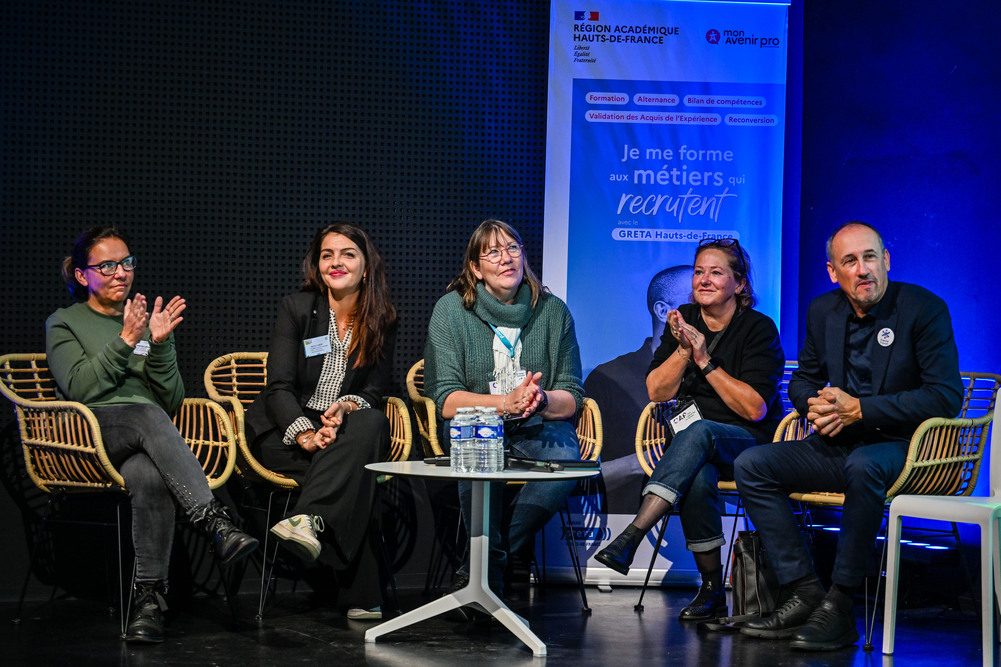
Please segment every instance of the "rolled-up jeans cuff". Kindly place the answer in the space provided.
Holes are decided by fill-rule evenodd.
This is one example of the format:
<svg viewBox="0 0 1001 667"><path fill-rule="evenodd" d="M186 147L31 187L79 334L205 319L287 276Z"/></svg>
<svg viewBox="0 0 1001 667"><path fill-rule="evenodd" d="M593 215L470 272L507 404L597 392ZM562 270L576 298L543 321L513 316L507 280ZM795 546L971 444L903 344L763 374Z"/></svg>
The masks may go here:
<svg viewBox="0 0 1001 667"><path fill-rule="evenodd" d="M642 495L653 494L665 500L673 505L676 504L680 494L676 490L672 488L654 481L651 481L643 488Z"/></svg>
<svg viewBox="0 0 1001 667"><path fill-rule="evenodd" d="M722 534L712 538L700 540L686 540L686 545L688 550L695 553L708 552L721 547L725 544L725 540Z"/></svg>

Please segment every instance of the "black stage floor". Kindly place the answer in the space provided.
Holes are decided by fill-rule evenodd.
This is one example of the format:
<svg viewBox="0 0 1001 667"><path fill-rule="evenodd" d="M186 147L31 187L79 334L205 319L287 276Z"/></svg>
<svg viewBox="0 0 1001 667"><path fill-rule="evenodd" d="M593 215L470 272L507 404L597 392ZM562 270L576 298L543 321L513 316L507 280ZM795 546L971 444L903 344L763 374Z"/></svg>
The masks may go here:
<svg viewBox="0 0 1001 667"><path fill-rule="evenodd" d="M159 665L358 664L385 665L553 664L630 666L635 665L832 665L980 665L980 624L975 614L932 609L904 611L898 620L897 653L893 658L881 655L881 624L876 632L874 653L865 653L860 646L830 653L808 654L791 650L781 641L756 640L738 635L705 634L675 619L693 591L673 589L648 592L643 615L633 612L637 589L619 588L605 594L589 588L592 616L581 615L577 589L565 587L529 588L509 601L513 609L529 620L534 631L548 646L548 658L536 658L502 626L479 622L459 623L437 618L387 636L376 644L366 644L362 636L370 624L347 620L335 610L314 605L307 593L282 592L259 625L255 620L256 596L239 596L236 622L227 604L221 598L196 598L170 619L167 642L153 646L129 646L118 640L117 619L99 601L66 599L28 605L20 625L6 620L0 626L0 665L98 665L121 664ZM402 606L408 610L423 602L418 592L402 595ZM0 605L0 618L13 618L15 605Z"/></svg>

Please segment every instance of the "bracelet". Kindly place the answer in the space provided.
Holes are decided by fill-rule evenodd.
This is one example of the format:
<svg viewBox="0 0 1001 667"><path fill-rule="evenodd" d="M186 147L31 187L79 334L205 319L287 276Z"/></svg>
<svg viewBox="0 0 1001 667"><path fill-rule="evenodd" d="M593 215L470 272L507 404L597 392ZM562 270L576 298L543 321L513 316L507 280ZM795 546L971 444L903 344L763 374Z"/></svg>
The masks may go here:
<svg viewBox="0 0 1001 667"><path fill-rule="evenodd" d="M502 406L501 404L502 417L509 417L509 412L506 406L506 403L508 395L506 393L502 398Z"/></svg>

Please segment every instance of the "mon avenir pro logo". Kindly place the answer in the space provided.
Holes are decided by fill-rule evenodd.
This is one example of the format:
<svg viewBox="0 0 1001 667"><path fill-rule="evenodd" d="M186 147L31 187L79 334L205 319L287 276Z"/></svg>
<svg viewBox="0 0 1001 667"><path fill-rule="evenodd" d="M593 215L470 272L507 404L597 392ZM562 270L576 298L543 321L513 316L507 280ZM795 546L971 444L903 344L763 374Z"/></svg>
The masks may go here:
<svg viewBox="0 0 1001 667"><path fill-rule="evenodd" d="M743 30L739 30L729 29L721 31L714 29L709 29L705 35L706 41L710 44L715 45L720 44L730 46L748 46L760 48L778 48L781 43L780 37L762 36L748 34Z"/></svg>

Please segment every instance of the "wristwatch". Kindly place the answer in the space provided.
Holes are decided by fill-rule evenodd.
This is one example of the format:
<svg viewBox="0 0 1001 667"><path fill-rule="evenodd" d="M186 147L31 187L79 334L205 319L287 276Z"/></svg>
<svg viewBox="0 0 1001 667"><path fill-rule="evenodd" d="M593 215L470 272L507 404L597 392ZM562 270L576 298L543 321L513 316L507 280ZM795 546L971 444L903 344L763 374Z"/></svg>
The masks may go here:
<svg viewBox="0 0 1001 667"><path fill-rule="evenodd" d="M540 390L542 394L542 398L535 412L539 414L543 413L549 404L549 398L547 392L544 390Z"/></svg>
<svg viewBox="0 0 1001 667"><path fill-rule="evenodd" d="M713 362L711 358L706 364L700 368L700 371L704 377L710 373L718 368Z"/></svg>

